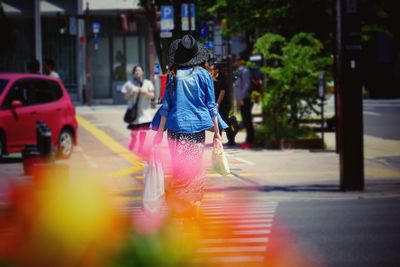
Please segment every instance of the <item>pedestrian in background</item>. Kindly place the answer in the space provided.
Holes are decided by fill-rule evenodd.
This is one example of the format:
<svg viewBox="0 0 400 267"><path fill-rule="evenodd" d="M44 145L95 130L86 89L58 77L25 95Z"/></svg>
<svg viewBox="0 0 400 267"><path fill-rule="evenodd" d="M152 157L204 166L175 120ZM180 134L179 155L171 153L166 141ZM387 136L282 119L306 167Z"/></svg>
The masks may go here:
<svg viewBox="0 0 400 267"><path fill-rule="evenodd" d="M138 101L137 108L137 118L132 122L128 124L127 128L131 130L131 140L129 146L129 150L134 151L136 146L138 154L143 156L146 137L153 115L151 111L151 101L154 96L154 86L152 82L144 78L144 72L143 67L139 65L135 65L132 70L132 79L128 81L122 86L121 91L124 95L124 97L130 107Z"/></svg>
<svg viewBox="0 0 400 267"><path fill-rule="evenodd" d="M214 80L215 97L217 106L220 114L222 118L225 122L228 122L231 108L229 91L228 90L225 68L225 64L221 62L212 65ZM235 146L235 136L230 126L225 130L228 141L227 146ZM220 134L222 134L222 129L220 129Z"/></svg>
<svg viewBox="0 0 400 267"><path fill-rule="evenodd" d="M245 142L239 146L243 149L247 149L253 147L254 139L254 131L252 113L251 114L253 104L250 97L251 89L251 73L249 69L245 65L245 60L239 57L235 62L236 69L236 78L234 82L235 95L236 99L236 103L237 107L241 114L242 118L242 123L246 130L246 138Z"/></svg>
<svg viewBox="0 0 400 267"><path fill-rule="evenodd" d="M165 95L159 112L160 118L155 117L151 126L159 124L154 141L154 145L162 142L164 129L167 129L167 135L172 164L172 178L167 181L166 190L167 202L173 212L188 216L193 216L200 205L203 195L205 170L202 162L205 143L206 130L210 129L214 130L214 139L221 139L220 127L227 128L226 124L219 115L217 106L215 101L213 79L205 63L209 57L207 49L190 35L186 35L179 39L173 41L170 47L169 54L170 66Z"/></svg>
<svg viewBox="0 0 400 267"><path fill-rule="evenodd" d="M36 74L40 74L40 63L37 59L33 59L29 61L26 66L26 69L28 73Z"/></svg>
<svg viewBox="0 0 400 267"><path fill-rule="evenodd" d="M55 78L60 79L60 78L59 74L55 71L55 63L53 59L49 58L45 58L43 62L43 73L53 78Z"/></svg>

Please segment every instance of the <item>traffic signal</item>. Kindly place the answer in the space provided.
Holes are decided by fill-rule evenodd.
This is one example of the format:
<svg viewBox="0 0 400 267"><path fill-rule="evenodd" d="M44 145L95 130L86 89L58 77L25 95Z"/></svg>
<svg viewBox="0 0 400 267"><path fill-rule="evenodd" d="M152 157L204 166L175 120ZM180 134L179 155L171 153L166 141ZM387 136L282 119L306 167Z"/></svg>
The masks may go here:
<svg viewBox="0 0 400 267"><path fill-rule="evenodd" d="M66 15L62 15L62 14L58 12L57 15L57 21L58 29L60 34L64 34L66 31L66 29L68 25L68 19Z"/></svg>

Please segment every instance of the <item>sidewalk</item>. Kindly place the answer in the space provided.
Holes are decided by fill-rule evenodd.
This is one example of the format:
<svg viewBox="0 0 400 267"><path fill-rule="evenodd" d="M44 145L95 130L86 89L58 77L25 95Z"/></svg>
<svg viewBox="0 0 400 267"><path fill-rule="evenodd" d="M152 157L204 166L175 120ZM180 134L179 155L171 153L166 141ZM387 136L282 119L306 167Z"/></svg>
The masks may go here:
<svg viewBox="0 0 400 267"><path fill-rule="evenodd" d="M252 183L256 187L261 187L267 191L276 192L312 192L327 193L338 192L340 187L340 174L339 155L335 151L335 132L329 132L325 134L326 151L315 151L296 149L278 150L256 149L242 150L238 148L226 148L226 152L234 174L238 177ZM348 193L343 193L347 196L354 196L355 194L360 197L375 196L385 196L400 195L400 165L391 163L386 159L400 159L400 140L386 140L364 135L364 164L365 186L364 192ZM246 132L242 131L237 134L236 141L239 143L244 142ZM248 174L244 177L234 172L239 168Z"/></svg>
<svg viewBox="0 0 400 267"><path fill-rule="evenodd" d="M240 186L261 189L274 192L338 192L340 187L340 176L339 155L335 153L335 132L327 132L325 135L326 151L313 152L308 150L293 149L289 150L279 150L253 149L243 150L238 147L234 148L225 147L232 172L239 182L235 183ZM368 136L364 136L365 178L365 190L362 194L367 194L376 196L385 195L400 194L400 163L398 169L384 159L396 157L400 159L400 140L386 140ZM120 144L128 144L129 134L120 118L116 119L116 116L122 117L126 106L115 106L111 109L107 106L96 106L92 108L82 106L77 108L77 113L95 118L98 116L98 126L105 125L114 125L113 130L108 127L103 128L118 133ZM245 131L243 130L237 134L235 141L239 144L245 141ZM231 187L235 182L222 177L225 184L223 187L219 186L220 191ZM206 142L211 147L213 133L207 131ZM223 133L223 143L227 141L226 135ZM163 146L167 147L165 137ZM206 158L212 156L205 154ZM207 153L211 153L210 148Z"/></svg>

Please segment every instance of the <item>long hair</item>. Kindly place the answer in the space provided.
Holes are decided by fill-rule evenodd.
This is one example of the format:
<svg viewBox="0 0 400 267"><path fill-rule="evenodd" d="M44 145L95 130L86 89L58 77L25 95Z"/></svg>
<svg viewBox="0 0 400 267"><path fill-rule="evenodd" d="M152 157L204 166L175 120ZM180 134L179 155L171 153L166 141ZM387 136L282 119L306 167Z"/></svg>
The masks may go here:
<svg viewBox="0 0 400 267"><path fill-rule="evenodd" d="M176 89L177 84L176 79L177 70L178 70L180 66L176 64L173 64L168 66L167 79L167 84L170 80L170 77L172 77L172 88L174 92ZM218 76L218 72L211 66L205 61L201 63L196 65L190 66L194 68L194 67L199 66L203 68L209 72L214 82L216 80Z"/></svg>

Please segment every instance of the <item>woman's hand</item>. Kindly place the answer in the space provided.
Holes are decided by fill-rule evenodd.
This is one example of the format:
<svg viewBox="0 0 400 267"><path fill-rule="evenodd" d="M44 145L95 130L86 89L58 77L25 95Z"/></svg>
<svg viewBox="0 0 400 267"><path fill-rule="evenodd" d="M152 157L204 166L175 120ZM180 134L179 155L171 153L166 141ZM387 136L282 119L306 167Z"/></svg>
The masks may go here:
<svg viewBox="0 0 400 267"><path fill-rule="evenodd" d="M219 132L214 132L214 139L220 139L218 140L222 141L222 138Z"/></svg>

